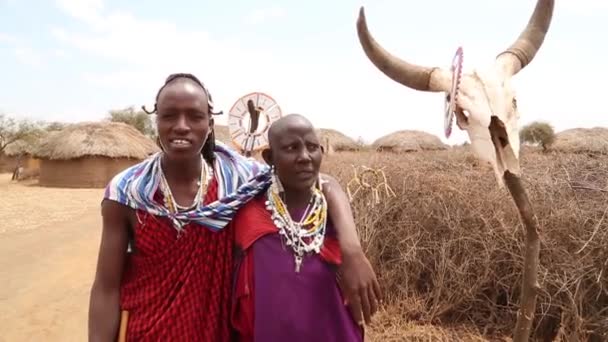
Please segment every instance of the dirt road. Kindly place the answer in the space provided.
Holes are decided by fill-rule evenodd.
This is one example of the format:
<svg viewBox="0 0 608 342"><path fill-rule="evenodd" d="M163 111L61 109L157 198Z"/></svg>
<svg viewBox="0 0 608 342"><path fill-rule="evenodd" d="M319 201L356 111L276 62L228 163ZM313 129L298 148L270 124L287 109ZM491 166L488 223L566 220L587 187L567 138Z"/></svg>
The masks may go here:
<svg viewBox="0 0 608 342"><path fill-rule="evenodd" d="M100 232L99 202L101 191L90 191L84 194L73 191L57 194L45 203L44 196L55 190L17 185L9 185L0 183L0 226L5 229L0 235L0 308L0 341L86 341L88 301L89 291L93 278ZM37 198L40 203L32 208L29 202ZM13 210L21 210L18 215ZM8 203L7 196L13 199Z"/></svg>
<svg viewBox="0 0 608 342"><path fill-rule="evenodd" d="M98 189L56 189L39 187L34 184L17 184L10 181L10 175L0 174L0 342L42 341L47 342L87 341L87 319L89 292L93 279L101 228L101 220L99 206L103 191ZM367 329L369 340L387 342L407 340L426 341L455 341L454 332L433 326L418 326L400 322L399 307L395 306L391 311L383 312L375 320L380 323L379 327ZM485 341L472 335L465 334L458 340Z"/></svg>

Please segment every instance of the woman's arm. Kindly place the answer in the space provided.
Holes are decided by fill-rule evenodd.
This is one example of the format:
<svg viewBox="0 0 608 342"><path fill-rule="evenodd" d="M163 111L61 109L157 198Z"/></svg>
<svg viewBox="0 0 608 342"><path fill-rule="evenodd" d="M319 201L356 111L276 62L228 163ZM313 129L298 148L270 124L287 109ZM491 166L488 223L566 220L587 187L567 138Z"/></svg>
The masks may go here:
<svg viewBox="0 0 608 342"><path fill-rule="evenodd" d="M102 206L103 227L95 277L90 296L89 319L88 323L89 329L89 341L108 341L116 341L120 322L120 310L119 306L120 296L120 287L128 243L129 210L122 205L112 201L104 200Z"/></svg>
<svg viewBox="0 0 608 342"><path fill-rule="evenodd" d="M362 250L348 197L336 179L326 174L320 174L324 182L323 191L328 203L328 213L336 229L342 253L342 263L340 267L341 285L354 318L359 324L363 324L363 318L369 325L372 315L378 310L378 301L381 301L383 295L372 267Z"/></svg>

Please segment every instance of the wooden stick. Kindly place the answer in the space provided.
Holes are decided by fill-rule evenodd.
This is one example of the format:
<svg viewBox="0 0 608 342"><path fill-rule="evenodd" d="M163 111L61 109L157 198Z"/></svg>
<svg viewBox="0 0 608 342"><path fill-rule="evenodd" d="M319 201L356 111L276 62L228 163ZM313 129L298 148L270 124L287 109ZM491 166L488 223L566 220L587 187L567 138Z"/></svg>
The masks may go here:
<svg viewBox="0 0 608 342"><path fill-rule="evenodd" d="M513 337L513 342L521 342L529 340L530 334L535 312L537 295L540 289L537 276L539 263L540 241L538 229L538 222L533 210L532 206L526 193L520 178L506 170L504 174L504 179L507 187L519 212L525 231L524 267L521 288L521 293L520 306L518 311L516 324Z"/></svg>
<svg viewBox="0 0 608 342"><path fill-rule="evenodd" d="M126 335L128 322L129 312L125 310L123 310L122 312L121 310L120 326L118 340L118 342L126 342Z"/></svg>

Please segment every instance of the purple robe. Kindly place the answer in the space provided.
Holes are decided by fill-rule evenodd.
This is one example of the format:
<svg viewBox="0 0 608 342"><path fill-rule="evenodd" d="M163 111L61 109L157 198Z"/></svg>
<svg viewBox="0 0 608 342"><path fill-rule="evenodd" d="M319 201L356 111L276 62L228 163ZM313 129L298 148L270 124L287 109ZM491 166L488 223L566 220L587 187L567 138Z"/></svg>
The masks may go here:
<svg viewBox="0 0 608 342"><path fill-rule="evenodd" d="M356 324L343 300L337 283L335 266L323 261L319 255L308 255L303 258L299 273L295 273L295 261L293 252L290 247L285 246L278 232L261 236L251 247L253 260L254 298L254 320L253 325L254 341L259 342L274 341L303 342L317 341L330 342L354 342L363 341L363 329ZM335 232L329 221L325 236L335 236ZM293 217L298 218L303 214L303 210L298 210Z"/></svg>

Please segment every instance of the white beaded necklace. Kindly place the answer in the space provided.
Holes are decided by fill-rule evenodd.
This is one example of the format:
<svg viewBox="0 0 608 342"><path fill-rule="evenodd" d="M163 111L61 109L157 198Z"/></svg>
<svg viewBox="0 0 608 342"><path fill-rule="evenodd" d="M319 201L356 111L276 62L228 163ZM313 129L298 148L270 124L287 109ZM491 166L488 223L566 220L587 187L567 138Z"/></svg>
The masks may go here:
<svg viewBox="0 0 608 342"><path fill-rule="evenodd" d="M273 178L273 185L268 189L267 194L266 208L271 212L271 216L275 225L278 229L280 235L288 246L293 250L295 261L295 272L299 272L302 264L304 255L309 254L313 252L318 254L324 242L326 228L327 214L327 202L321 190L313 186L311 198L299 222L294 222L284 202L280 197L281 185L276 174Z"/></svg>
<svg viewBox="0 0 608 342"><path fill-rule="evenodd" d="M178 204L173 195L165 175L164 171L160 165L161 173L161 189L163 193L164 201L167 208L173 212L190 210L200 206L203 197L206 193L208 184L212 177L212 170L201 154L201 172L199 180L197 182L198 189L191 205L189 206L182 206Z"/></svg>

